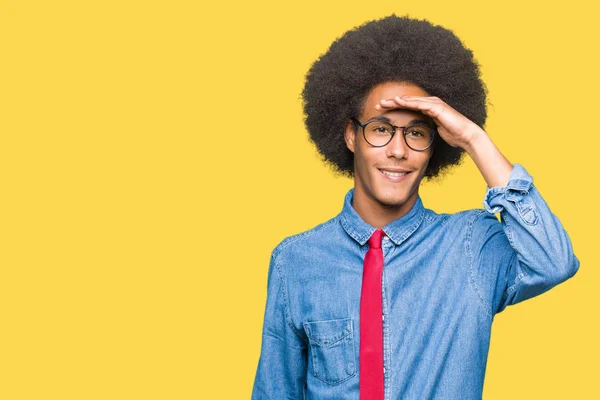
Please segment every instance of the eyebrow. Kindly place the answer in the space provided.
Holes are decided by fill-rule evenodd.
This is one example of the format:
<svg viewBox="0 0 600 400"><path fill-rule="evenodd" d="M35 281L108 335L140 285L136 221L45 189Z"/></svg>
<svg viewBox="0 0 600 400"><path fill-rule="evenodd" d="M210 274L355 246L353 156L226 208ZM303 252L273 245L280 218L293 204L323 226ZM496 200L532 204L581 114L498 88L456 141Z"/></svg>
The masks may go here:
<svg viewBox="0 0 600 400"><path fill-rule="evenodd" d="M432 120L422 119L417 118L412 120L408 122L408 126L409 125L416 123L423 123L427 125L431 125L433 122ZM392 121L388 118L384 116L377 116L368 120L366 123L376 121L380 121L387 122L391 124L392 124Z"/></svg>

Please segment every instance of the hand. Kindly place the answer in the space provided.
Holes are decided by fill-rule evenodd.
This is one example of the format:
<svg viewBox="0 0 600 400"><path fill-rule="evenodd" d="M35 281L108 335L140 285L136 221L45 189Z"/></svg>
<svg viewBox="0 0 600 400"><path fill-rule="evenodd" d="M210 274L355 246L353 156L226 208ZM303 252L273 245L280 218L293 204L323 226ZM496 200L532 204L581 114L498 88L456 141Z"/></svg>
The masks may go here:
<svg viewBox="0 0 600 400"><path fill-rule="evenodd" d="M437 130L443 140L453 147L460 147L464 149L478 136L482 134L486 134L479 126L461 114L439 98L434 96L427 97L415 96L397 96L393 99L388 99L382 100L374 107L378 110L389 110L399 108L404 108L417 110L432 118L437 126Z"/></svg>

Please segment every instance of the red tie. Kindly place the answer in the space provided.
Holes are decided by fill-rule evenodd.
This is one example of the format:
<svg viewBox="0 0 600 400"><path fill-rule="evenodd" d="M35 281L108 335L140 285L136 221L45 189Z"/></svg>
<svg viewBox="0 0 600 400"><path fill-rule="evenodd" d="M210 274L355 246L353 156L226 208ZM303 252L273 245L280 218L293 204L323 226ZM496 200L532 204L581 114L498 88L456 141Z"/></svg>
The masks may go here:
<svg viewBox="0 0 600 400"><path fill-rule="evenodd" d="M381 229L377 229L368 240L369 248L365 256L362 285L360 307L360 400L384 400L383 350L382 309L382 287L383 253L381 247L381 240L384 233Z"/></svg>

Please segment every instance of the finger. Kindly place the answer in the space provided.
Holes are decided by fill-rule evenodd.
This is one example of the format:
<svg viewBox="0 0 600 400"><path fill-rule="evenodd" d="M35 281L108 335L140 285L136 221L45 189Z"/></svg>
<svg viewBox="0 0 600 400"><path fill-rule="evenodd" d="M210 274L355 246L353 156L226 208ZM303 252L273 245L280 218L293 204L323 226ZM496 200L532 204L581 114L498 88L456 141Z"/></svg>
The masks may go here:
<svg viewBox="0 0 600 400"><path fill-rule="evenodd" d="M374 107L377 109L383 109L398 108L398 104L402 105L406 104L401 100L405 100L422 101L432 103L440 103L440 99L436 97L409 96L397 96L393 99L383 99L379 101L381 102Z"/></svg>
<svg viewBox="0 0 600 400"><path fill-rule="evenodd" d="M383 99L385 100L380 100L380 103L376 104L375 107L377 109L386 109L401 108L398 104L394 99Z"/></svg>
<svg viewBox="0 0 600 400"><path fill-rule="evenodd" d="M412 97L412 99L406 98L406 96L400 97L396 96L396 98L392 99L385 99L380 101L380 104L374 105L377 110L385 109L388 110L399 108L405 108L422 110L428 110L431 108L426 105L437 105L438 103L430 101L424 101L422 97Z"/></svg>
<svg viewBox="0 0 600 400"><path fill-rule="evenodd" d="M390 111L396 109L408 109L413 107L407 107L403 105L395 104L391 105L387 105L383 106L379 105L375 105L375 109L380 111L383 110Z"/></svg>
<svg viewBox="0 0 600 400"><path fill-rule="evenodd" d="M395 100L397 104L407 108L418 110L431 117L436 118L441 112L439 103L429 102L423 101L420 99L409 99L397 97Z"/></svg>
<svg viewBox="0 0 600 400"><path fill-rule="evenodd" d="M396 96L394 100L395 103L404 106L412 108L427 109L431 107L432 103L424 101L421 99L415 99L403 98Z"/></svg>
<svg viewBox="0 0 600 400"><path fill-rule="evenodd" d="M395 96L394 101L405 99L406 100L412 100L428 102L433 103L439 103L442 101L438 98L436 97L432 97L412 96Z"/></svg>
<svg viewBox="0 0 600 400"><path fill-rule="evenodd" d="M379 103L375 105L375 108L379 109L382 108L398 108L398 102L395 101L395 99L381 99Z"/></svg>
<svg viewBox="0 0 600 400"><path fill-rule="evenodd" d="M377 109L389 109L400 108L404 108L395 102L391 102L393 103L380 104L376 104L375 107Z"/></svg>

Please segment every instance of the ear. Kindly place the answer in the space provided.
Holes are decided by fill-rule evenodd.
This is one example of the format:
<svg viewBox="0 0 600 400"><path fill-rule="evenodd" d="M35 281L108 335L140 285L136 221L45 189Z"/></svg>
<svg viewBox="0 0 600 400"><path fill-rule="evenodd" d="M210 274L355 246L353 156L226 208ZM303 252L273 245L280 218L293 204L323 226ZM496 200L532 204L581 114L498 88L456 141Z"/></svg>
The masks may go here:
<svg viewBox="0 0 600 400"><path fill-rule="evenodd" d="M349 120L346 125L344 136L347 148L354 153L355 151L355 140L356 132L353 125L352 121Z"/></svg>

